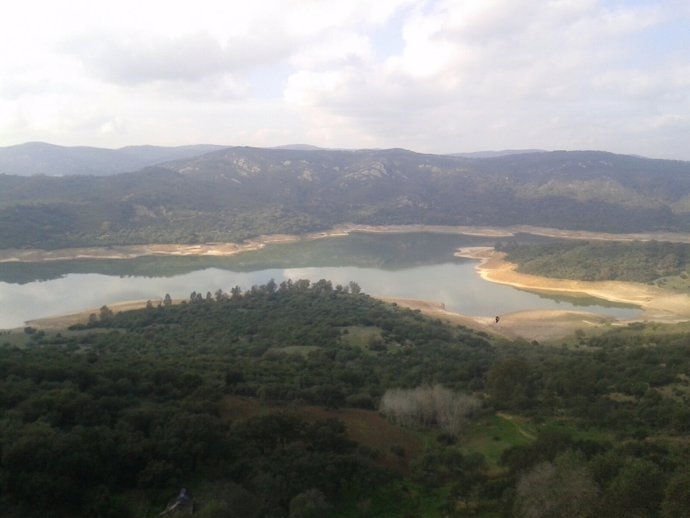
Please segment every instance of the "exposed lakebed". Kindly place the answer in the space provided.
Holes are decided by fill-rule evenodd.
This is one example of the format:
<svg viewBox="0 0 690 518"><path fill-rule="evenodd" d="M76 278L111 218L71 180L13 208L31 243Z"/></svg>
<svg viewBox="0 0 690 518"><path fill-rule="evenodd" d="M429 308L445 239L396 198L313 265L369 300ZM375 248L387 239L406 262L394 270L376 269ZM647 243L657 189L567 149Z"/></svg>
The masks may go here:
<svg viewBox="0 0 690 518"><path fill-rule="evenodd" d="M19 327L27 320L75 312L108 304L136 300L160 300L166 293L175 298L187 298L193 290L204 294L221 289L227 292L236 284L245 290L273 279L278 283L288 279L330 280L335 285L356 281L367 294L382 297L423 299L444 304L447 310L473 316L499 315L517 311L540 309L556 309L568 311L587 311L625 319L637 318L641 312L638 308L610 304L600 299L548 297L485 281L475 271L476 261L453 257L453 252L460 247L493 245L501 239L471 236L423 233L397 234L380 234L354 233L349 236L266 246L261 250L225 257L143 257L125 260L77 260L34 263L0 263L0 328ZM519 236L508 238L523 241L544 240L533 236Z"/></svg>

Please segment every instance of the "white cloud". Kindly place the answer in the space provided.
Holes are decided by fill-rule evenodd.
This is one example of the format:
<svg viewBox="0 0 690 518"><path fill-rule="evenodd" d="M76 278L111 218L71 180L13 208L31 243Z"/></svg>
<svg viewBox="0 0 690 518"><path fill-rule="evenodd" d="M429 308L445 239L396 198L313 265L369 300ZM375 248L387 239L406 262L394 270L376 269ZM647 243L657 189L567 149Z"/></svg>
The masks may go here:
<svg viewBox="0 0 690 518"><path fill-rule="evenodd" d="M118 145L142 143L178 144L203 141L232 144L273 145L297 141L340 147L400 146L431 152L523 147L566 148L589 147L689 158L686 124L651 124L654 120L685 121L690 114L690 67L685 50L690 42L690 12L685 2L674 0L623 2L611 0L330 0L264 0L260 2L201 0L194 2L76 0L69 2L26 0L5 9L0 24L0 145L39 139L71 144Z"/></svg>

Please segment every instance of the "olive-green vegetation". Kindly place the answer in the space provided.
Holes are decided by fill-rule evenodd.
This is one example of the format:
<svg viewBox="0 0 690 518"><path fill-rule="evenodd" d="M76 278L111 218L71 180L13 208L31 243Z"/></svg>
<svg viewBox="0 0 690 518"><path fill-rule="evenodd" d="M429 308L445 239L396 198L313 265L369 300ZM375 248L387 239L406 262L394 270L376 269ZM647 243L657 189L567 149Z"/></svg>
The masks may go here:
<svg viewBox="0 0 690 518"><path fill-rule="evenodd" d="M674 517L688 514L690 403L690 351L686 332L659 332L641 324L596 336L578 335L564 348L503 342L367 297L355 283L336 287L326 280L268 283L243 293L239 288L207 294L192 293L186 303L113 314L106 306L71 334L30 332L22 349L6 343L0 350L0 501L4 516L114 517L158 515L182 486L195 497L200 517L389 516L625 516ZM374 413L385 393L395 395L395 405L422 412L422 419L378 427L376 440L367 440L367 428L384 417ZM438 409L457 407L446 402L469 402L460 406L469 423L446 427ZM423 401L444 407L423 409Z"/></svg>
<svg viewBox="0 0 690 518"><path fill-rule="evenodd" d="M611 232L686 231L690 228L690 203L684 193L690 192L690 163L590 152L535 153L483 159L421 154L399 149L350 151L229 148L186 160L168 163L137 172L110 176L27 177L0 175L0 230L3 246L49 248L92 245L237 241L261 234L301 233L347 223L382 225L405 224L508 226L522 224Z"/></svg>
<svg viewBox="0 0 690 518"><path fill-rule="evenodd" d="M595 281L612 280L639 282L650 282L667 277L677 276L684 279L688 278L687 270L690 262L690 244L653 241L620 242L576 241L564 240L538 244L498 244L497 249L506 253L507 260L518 264L518 271L542 276L558 278Z"/></svg>

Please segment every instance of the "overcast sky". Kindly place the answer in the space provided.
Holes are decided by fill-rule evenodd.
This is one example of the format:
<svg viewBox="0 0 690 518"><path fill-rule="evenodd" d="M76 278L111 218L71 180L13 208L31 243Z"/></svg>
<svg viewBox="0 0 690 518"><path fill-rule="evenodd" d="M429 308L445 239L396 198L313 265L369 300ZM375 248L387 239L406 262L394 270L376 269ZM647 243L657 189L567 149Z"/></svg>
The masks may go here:
<svg viewBox="0 0 690 518"><path fill-rule="evenodd" d="M399 147L430 153L527 148L558 149L597 149L690 161L690 0L353 0L331 1L307 0L164 0L7 0L0 15L0 147L30 141L111 147L139 144L176 145L199 143L264 146L298 143L344 148Z"/></svg>

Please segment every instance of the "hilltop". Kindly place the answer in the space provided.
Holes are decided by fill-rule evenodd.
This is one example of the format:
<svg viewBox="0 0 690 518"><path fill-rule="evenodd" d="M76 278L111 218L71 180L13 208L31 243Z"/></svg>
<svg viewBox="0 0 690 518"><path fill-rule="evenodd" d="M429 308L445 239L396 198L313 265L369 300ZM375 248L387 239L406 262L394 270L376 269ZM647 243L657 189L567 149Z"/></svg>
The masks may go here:
<svg viewBox="0 0 690 518"><path fill-rule="evenodd" d="M518 224L603 232L687 231L690 227L690 162L658 160L594 151L564 151L525 153L483 158L423 154L401 149L376 150L274 149L233 147L148 167L135 172L108 176L32 177L0 175L0 233L4 247L48 247L126 244L237 241L263 234L289 233L299 234L349 223L368 225L401 225L405 224L509 226Z"/></svg>

